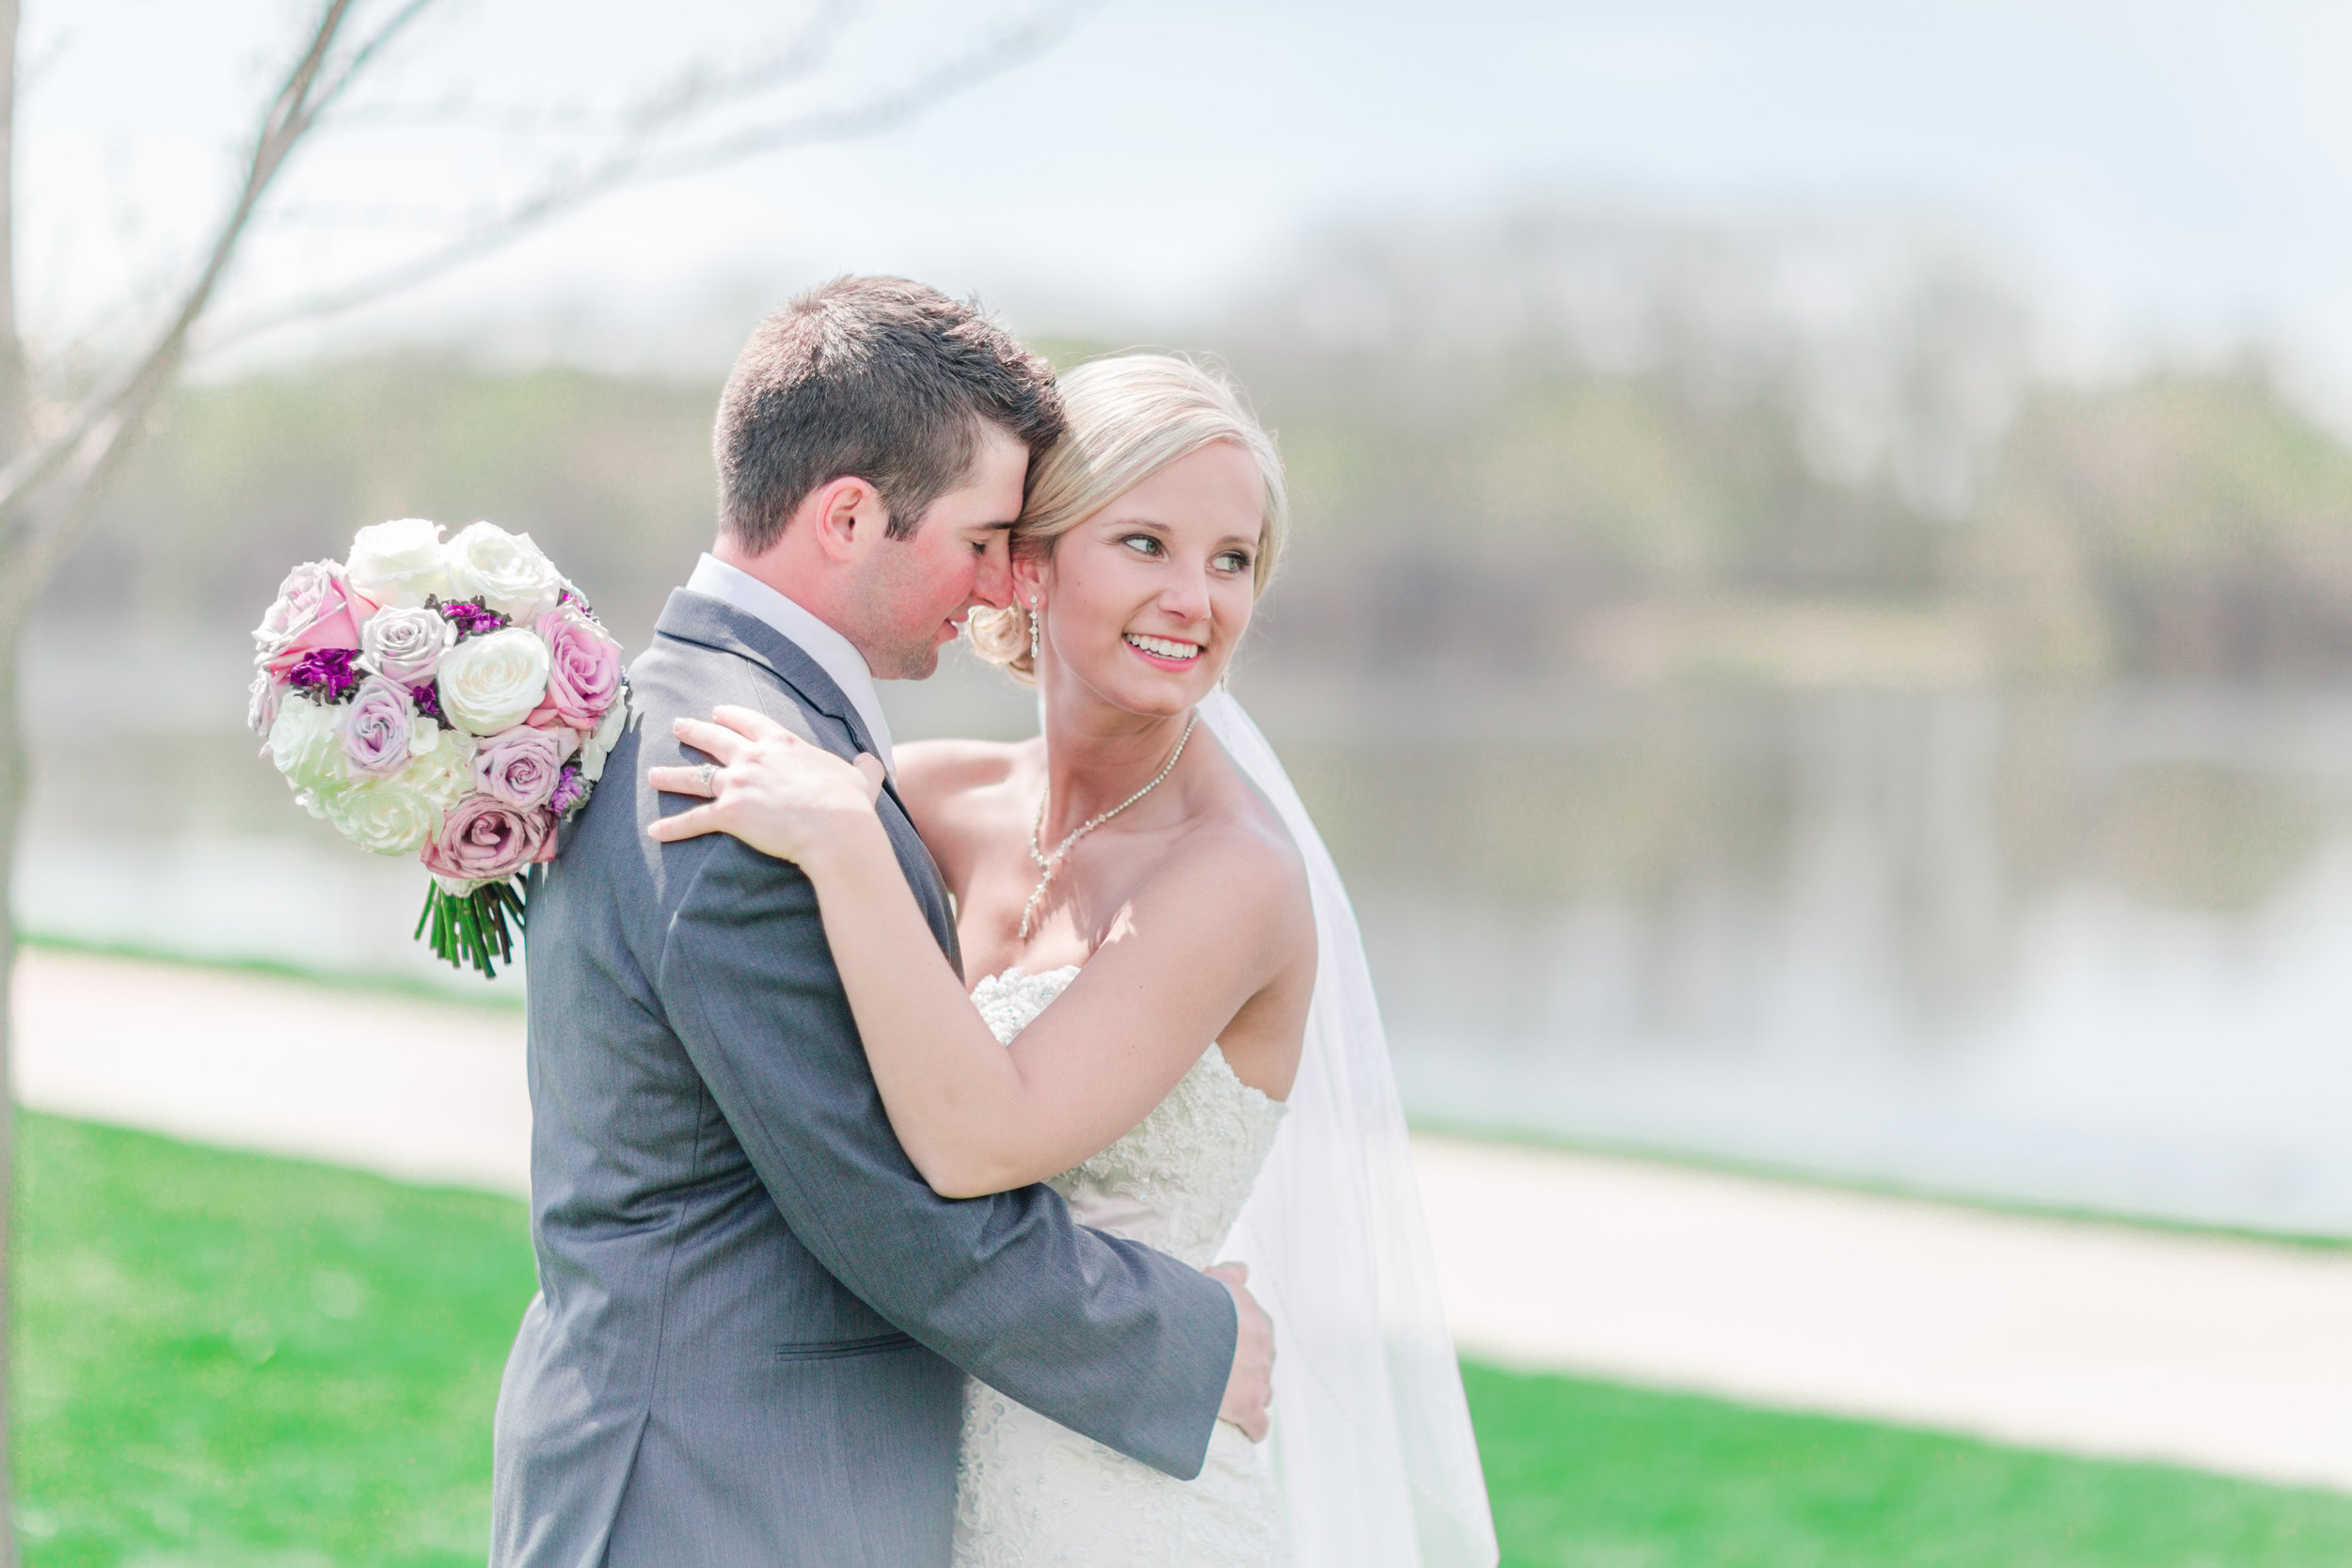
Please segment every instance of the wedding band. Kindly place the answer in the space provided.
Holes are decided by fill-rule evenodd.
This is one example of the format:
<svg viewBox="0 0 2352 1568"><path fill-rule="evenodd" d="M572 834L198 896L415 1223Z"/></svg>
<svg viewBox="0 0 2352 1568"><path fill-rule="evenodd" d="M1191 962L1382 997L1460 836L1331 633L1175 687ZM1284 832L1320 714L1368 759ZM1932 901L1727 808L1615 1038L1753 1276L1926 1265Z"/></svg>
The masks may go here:
<svg viewBox="0 0 2352 1568"><path fill-rule="evenodd" d="M719 770L715 764L707 762L697 766L696 774L700 792L707 796L715 794L714 779Z"/></svg>

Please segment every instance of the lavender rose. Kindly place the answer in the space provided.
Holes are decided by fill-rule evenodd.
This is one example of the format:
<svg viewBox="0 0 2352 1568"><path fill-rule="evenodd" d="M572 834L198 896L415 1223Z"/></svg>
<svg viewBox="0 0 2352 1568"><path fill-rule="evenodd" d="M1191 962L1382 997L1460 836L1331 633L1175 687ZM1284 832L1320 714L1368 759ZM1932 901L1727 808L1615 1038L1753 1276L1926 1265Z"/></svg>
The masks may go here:
<svg viewBox="0 0 2352 1568"><path fill-rule="evenodd" d="M456 628L433 610L419 608L385 608L368 620L359 629L360 663L364 668L408 687L432 680L442 657L456 642Z"/></svg>
<svg viewBox="0 0 2352 1568"><path fill-rule="evenodd" d="M345 760L354 776L388 780L403 771L411 758L412 735L419 725L407 690L396 681L376 674L360 683L342 728Z"/></svg>
<svg viewBox="0 0 2352 1568"><path fill-rule="evenodd" d="M440 709L455 725L478 736L492 735L521 722L539 704L546 692L549 668L548 647L533 631L511 627L468 639L443 656L437 680Z"/></svg>
<svg viewBox="0 0 2352 1568"><path fill-rule="evenodd" d="M474 755L474 776L477 788L494 799L518 808L535 808L548 804L564 760L564 736L525 725L518 725L480 740Z"/></svg>
<svg viewBox="0 0 2352 1568"><path fill-rule="evenodd" d="M427 870L448 882L479 883L504 879L539 857L552 840L554 820L545 810L521 810L478 793L466 798L445 816L438 832L425 843L420 859Z"/></svg>
<svg viewBox="0 0 2352 1568"><path fill-rule="evenodd" d="M567 607L546 615L538 628L549 648L549 670L546 695L564 725L592 734L612 705L621 683L621 649L609 634L583 614Z"/></svg>

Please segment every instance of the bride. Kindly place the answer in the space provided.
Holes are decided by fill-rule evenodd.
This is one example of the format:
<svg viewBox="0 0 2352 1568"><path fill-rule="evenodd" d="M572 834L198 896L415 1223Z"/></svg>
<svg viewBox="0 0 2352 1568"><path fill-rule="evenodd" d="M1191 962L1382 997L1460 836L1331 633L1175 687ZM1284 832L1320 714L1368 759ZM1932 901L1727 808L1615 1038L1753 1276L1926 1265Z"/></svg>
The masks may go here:
<svg viewBox="0 0 2352 1568"><path fill-rule="evenodd" d="M1182 1483L1048 1420L977 1381L966 1386L954 1555L958 1565L1486 1568L1497 1560L1483 1479L1438 1304L1395 1093L1355 922L1334 867L1274 754L1221 683L1281 549L1285 517L1279 457L1226 382L1180 357L1136 354L1095 361L1062 378L1070 434L1040 464L1011 545L1016 605L970 617L974 647L1039 687L1044 735L1022 745L945 740L899 748L898 787L953 894L971 989L939 956L872 807L882 773L871 756L853 767L747 708L677 722L677 736L723 766L652 769L655 788L712 799L651 828L664 841L721 831L801 866L815 884L831 946L893 1128L923 1178L944 1196L970 1196L1049 1180L1083 1222L1203 1266L1221 1257L1243 1262L1278 1331L1273 1429L1263 1446L1220 1423L1200 1479Z"/></svg>

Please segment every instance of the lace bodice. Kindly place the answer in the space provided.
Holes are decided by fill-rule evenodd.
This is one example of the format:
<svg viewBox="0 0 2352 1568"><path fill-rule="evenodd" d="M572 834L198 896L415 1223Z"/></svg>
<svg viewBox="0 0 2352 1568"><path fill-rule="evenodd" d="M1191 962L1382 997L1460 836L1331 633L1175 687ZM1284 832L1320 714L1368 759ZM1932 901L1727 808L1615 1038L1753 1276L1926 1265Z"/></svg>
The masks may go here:
<svg viewBox="0 0 2352 1568"><path fill-rule="evenodd" d="M1237 1218L1279 1127L1284 1106L1238 1079L1216 1044L1211 1043L1192 1069L1141 1122L1111 1146L1050 1182L1085 1224L1155 1247L1197 1268L1209 1264ZM1015 968L981 980L972 992L974 1002L997 1037L1008 1044L1077 977L1077 965L1032 974Z"/></svg>
<svg viewBox="0 0 2352 1568"><path fill-rule="evenodd" d="M954 1568L1281 1568L1288 1561L1282 1500L1264 1460L1236 1426L1217 1423L1199 1478L1181 1482L1064 1428L978 1381L968 1382L959 1466ZM1285 1107L1239 1080L1213 1042L1159 1105L1110 1147L1051 1181L1084 1224L1166 1251L1196 1268L1211 1262L1232 1227L1270 1148ZM978 982L972 998L1000 1041L1009 1042L1069 986L1080 971L1073 966L1031 974L1014 968Z"/></svg>

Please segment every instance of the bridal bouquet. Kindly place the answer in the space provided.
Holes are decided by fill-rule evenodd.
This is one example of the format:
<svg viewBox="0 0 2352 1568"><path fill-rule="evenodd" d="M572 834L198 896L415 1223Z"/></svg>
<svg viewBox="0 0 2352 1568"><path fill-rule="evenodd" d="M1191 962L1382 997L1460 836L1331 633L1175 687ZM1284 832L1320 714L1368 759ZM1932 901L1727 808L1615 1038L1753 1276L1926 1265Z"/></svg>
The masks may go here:
<svg viewBox="0 0 2352 1568"><path fill-rule="evenodd" d="M406 518L359 530L345 562L318 561L294 568L254 634L257 650L248 721L302 806L371 853L417 856L433 878L417 930L445 960L490 974L513 955L509 921L523 923L519 872L554 855L557 826L583 805L627 718L619 646L532 539L478 521L445 542L439 524Z"/></svg>

